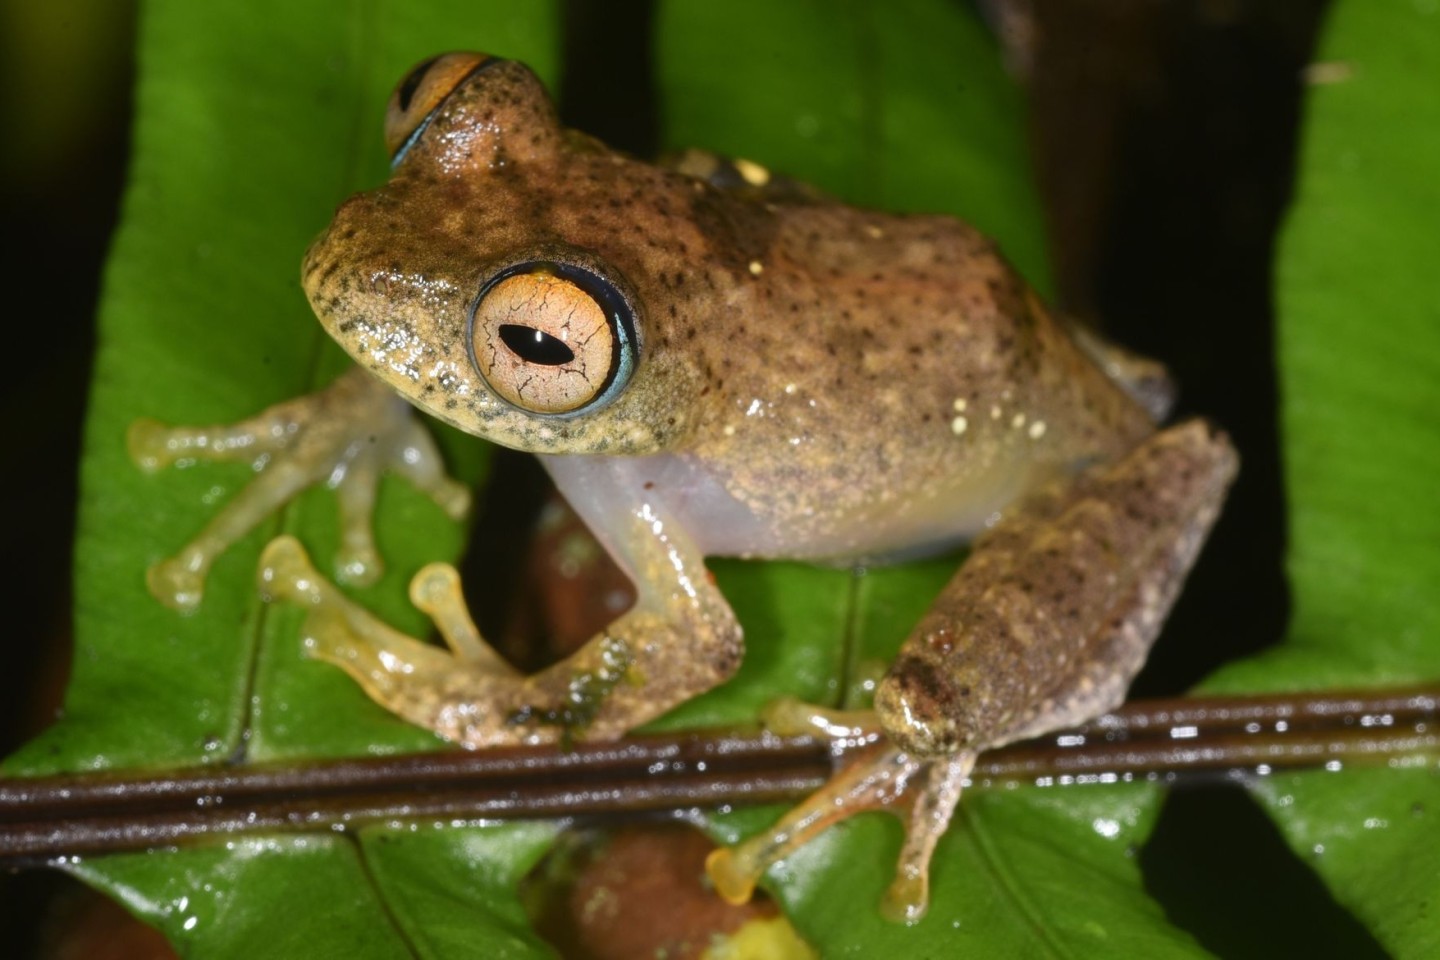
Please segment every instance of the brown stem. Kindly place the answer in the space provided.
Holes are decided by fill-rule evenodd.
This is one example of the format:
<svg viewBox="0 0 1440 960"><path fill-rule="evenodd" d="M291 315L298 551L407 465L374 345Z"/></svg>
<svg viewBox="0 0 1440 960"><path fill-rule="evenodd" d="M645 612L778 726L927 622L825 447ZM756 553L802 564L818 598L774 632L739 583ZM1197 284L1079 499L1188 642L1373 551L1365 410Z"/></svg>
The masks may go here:
<svg viewBox="0 0 1440 960"><path fill-rule="evenodd" d="M327 761L127 774L83 774L0 780L0 866L64 856L144 849L211 835L318 829L396 819L458 820L566 817L786 801L816 789L845 751L806 738L784 739L762 734L690 734L636 736L613 743L581 744L573 748L522 747L472 752L456 751ZM1279 769L1375 763L1433 762L1440 749L1440 684L1413 688L1353 692L1179 699L1134 703L1083 726L985 753L974 770L974 786L1026 780L1042 785L1171 778L1191 772L1237 771L1261 775Z"/></svg>

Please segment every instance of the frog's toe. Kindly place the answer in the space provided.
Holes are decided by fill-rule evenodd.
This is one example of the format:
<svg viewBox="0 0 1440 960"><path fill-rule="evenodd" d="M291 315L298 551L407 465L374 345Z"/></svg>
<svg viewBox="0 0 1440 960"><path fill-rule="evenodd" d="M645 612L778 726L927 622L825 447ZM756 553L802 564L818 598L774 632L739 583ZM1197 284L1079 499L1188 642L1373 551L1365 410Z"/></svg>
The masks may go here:
<svg viewBox="0 0 1440 960"><path fill-rule="evenodd" d="M342 542L337 554L336 578L345 584L368 585L379 578L383 567L373 541L372 521L380 476L387 468L409 479L452 517L462 517L471 502L468 489L445 474L438 448L405 402L364 370L350 370L322 391L275 405L239 423L215 426L168 426L147 418L135 421L126 433L130 457L145 471L201 460L250 462L256 471L254 479L226 503L176 557L150 574L151 593L172 607L189 609L199 602L204 574L212 560L306 488L324 483L335 488L340 509Z"/></svg>
<svg viewBox="0 0 1440 960"><path fill-rule="evenodd" d="M884 809L895 812L907 795L912 794L906 837L894 879L881 906L886 919L912 924L924 916L928 900L928 871L935 844L948 826L964 780L973 764L973 753L930 759L915 758L888 744L877 744L868 748L821 789L786 814L773 827L734 846L714 851L706 861L706 870L718 894L731 903L745 903L767 869L795 852L830 826L865 810Z"/></svg>
<svg viewBox="0 0 1440 960"><path fill-rule="evenodd" d="M147 473L154 473L175 459L168 448L167 439L168 431L164 424L149 418L141 418L132 422L126 431L126 446L129 457L139 468Z"/></svg>
<svg viewBox="0 0 1440 960"><path fill-rule="evenodd" d="M468 515L473 501L469 487L451 478L444 470L443 461L433 437L412 419L400 433L388 466L428 496L453 519L460 520Z"/></svg>
<svg viewBox="0 0 1440 960"><path fill-rule="evenodd" d="M468 516L472 505L472 494L469 486L444 475L433 487L425 491L438 506L451 518L458 521Z"/></svg>
<svg viewBox="0 0 1440 960"><path fill-rule="evenodd" d="M335 572L337 581L348 586L356 586L361 587L373 585L383 573L383 563L377 550L372 544L355 547L343 547L336 553Z"/></svg>
<svg viewBox="0 0 1440 960"><path fill-rule="evenodd" d="M872 710L839 710L808 703L793 697L781 697L768 703L761 711L760 719L766 729L779 736L813 736L828 740L871 741L879 738L881 731L877 717Z"/></svg>
<svg viewBox="0 0 1440 960"><path fill-rule="evenodd" d="M447 564L432 564L422 569L411 582L411 596L417 606L431 617L450 647L450 651L399 632L348 599L317 571L302 547L292 536L273 539L262 554L258 579L262 595L268 601L287 601L308 611L301 631L306 654L343 669L377 702L390 711L445 738L473 746L556 739L561 731L521 730L510 719L517 715L539 712L531 701L536 695L525 680L482 639L464 604L457 571Z"/></svg>
<svg viewBox="0 0 1440 960"><path fill-rule="evenodd" d="M196 566L193 558L188 558L184 554L154 563L146 572L146 582L150 593L163 603L183 613L193 612L199 605L202 599L206 570L204 566Z"/></svg>

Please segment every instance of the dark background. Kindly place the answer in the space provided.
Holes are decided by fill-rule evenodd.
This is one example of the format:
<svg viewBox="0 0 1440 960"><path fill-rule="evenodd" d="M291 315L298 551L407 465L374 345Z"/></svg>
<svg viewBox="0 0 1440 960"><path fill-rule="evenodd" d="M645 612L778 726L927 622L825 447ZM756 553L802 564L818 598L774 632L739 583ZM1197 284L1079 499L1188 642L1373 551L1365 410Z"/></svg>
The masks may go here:
<svg viewBox="0 0 1440 960"><path fill-rule="evenodd" d="M1277 447L1271 278L1272 245L1291 188L1301 81L1326 3L1317 0L1067 0L985 5L1021 16L1007 21L1013 62L1028 64L1036 170L1048 211L1057 284L1064 307L1091 319L1121 342L1167 362L1183 386L1180 413L1204 413L1229 429L1243 455L1243 471L1216 532L1134 692L1143 696L1182 692L1219 664L1279 640L1288 607L1283 573L1284 513ZM69 571L80 430L103 256L117 213L127 149L134 32L134 4L117 0L81 0L49 5L0 0L0 128L6 131L0 199L4 236L9 370L0 385L9 451L0 482L9 615L0 674L0 754L6 753L53 718L63 686L69 643ZM1141 858L1148 885L1172 919L1223 956L1384 955L1367 933L1337 905L1240 790L1215 784L1175 792ZM657 139L647 57L649 4L570 0L562 110L568 122L639 154L651 153ZM35 917L51 917L45 938L68 922L53 904L74 896L63 877L31 873L0 880L0 940L22 957L36 949Z"/></svg>

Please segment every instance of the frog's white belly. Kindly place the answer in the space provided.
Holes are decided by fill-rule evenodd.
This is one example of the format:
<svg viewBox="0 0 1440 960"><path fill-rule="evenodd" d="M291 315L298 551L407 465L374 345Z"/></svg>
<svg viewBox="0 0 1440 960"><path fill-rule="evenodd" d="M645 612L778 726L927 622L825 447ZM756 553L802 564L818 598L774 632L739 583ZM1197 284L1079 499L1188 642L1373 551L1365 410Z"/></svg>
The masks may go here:
<svg viewBox="0 0 1440 960"><path fill-rule="evenodd" d="M830 512L822 505L801 512L765 508L791 501L779 496L757 506L742 501L692 457L664 454L646 457L544 456L540 458L562 493L604 545L612 545L622 526L642 508L649 508L683 530L702 555L845 562L866 562L932 553L969 539L998 521L1002 510L1029 486L1028 465L1018 464L922 497L878 496L858 508Z"/></svg>

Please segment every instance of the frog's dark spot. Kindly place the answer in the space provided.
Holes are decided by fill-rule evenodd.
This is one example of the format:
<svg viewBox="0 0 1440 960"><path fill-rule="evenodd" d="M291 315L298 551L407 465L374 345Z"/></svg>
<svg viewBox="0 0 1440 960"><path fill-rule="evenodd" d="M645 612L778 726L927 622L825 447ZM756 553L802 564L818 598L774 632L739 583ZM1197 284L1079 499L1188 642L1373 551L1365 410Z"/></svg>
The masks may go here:
<svg viewBox="0 0 1440 960"><path fill-rule="evenodd" d="M741 656L730 644L718 651L712 661L713 666L718 675L727 677L731 675L737 670L741 660Z"/></svg>
<svg viewBox="0 0 1440 960"><path fill-rule="evenodd" d="M938 669L928 661L903 652L892 665L889 675L907 693L934 706L939 714L947 713L943 707L951 701L951 689ZM911 706L920 705L912 699Z"/></svg>
<svg viewBox="0 0 1440 960"><path fill-rule="evenodd" d="M446 400L444 404L444 409L449 410L453 410L457 408L458 404L455 399L451 398Z"/></svg>
<svg viewBox="0 0 1440 960"><path fill-rule="evenodd" d="M422 386L421 391L422 395L431 395L434 391L434 385L430 383L427 383Z"/></svg>

